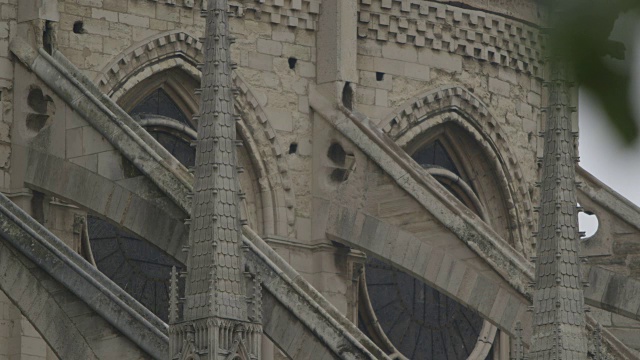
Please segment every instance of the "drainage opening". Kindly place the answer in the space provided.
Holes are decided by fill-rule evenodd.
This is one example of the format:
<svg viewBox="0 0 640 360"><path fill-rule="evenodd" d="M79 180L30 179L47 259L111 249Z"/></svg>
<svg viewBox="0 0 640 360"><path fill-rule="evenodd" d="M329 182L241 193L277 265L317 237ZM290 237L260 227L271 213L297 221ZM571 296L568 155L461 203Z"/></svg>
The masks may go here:
<svg viewBox="0 0 640 360"><path fill-rule="evenodd" d="M294 57L290 57L288 60L289 68L291 69L295 69L296 65L298 60Z"/></svg>
<svg viewBox="0 0 640 360"><path fill-rule="evenodd" d="M84 24L83 21L75 21L73 25L73 32L77 34L83 34L86 32L84 28Z"/></svg>

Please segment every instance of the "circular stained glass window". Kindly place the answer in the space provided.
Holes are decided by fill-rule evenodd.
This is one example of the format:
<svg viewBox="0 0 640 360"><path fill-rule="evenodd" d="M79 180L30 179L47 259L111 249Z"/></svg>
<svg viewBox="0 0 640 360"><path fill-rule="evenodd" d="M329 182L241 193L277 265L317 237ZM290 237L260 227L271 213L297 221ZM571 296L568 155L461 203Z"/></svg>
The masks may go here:
<svg viewBox="0 0 640 360"><path fill-rule="evenodd" d="M99 218L88 215L87 220L91 248L98 269L133 297L164 321L168 321L168 302L170 271L173 266L181 268L182 264L165 254L159 249L147 242ZM183 286L183 280L178 286Z"/></svg>
<svg viewBox="0 0 640 360"><path fill-rule="evenodd" d="M477 314L419 280L375 259L368 259L364 278L371 307L364 311L362 325L363 330L369 334L376 331L382 331L386 341L406 357L410 359L449 359L464 360L473 352L483 325L483 320ZM372 327L371 323L378 323L379 329Z"/></svg>
<svg viewBox="0 0 640 360"><path fill-rule="evenodd" d="M447 359L466 360L476 347L485 322L479 315L421 281L378 260L369 257L365 265L365 271L361 285L361 299L359 313L359 327L389 353L401 354L405 358L417 360L440 360ZM425 168L435 168L444 169L457 177L461 174L445 147L440 141L436 140L415 152L412 158ZM450 184L442 184L457 196L458 191L452 191Z"/></svg>

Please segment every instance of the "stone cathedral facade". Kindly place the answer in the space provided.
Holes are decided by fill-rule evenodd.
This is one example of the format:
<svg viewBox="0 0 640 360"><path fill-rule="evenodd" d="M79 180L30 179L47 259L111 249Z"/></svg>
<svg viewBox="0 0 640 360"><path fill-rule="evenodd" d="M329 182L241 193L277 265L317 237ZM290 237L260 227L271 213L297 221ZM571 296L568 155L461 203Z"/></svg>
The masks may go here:
<svg viewBox="0 0 640 360"><path fill-rule="evenodd" d="M69 359L273 360L278 359L469 359L473 360L550 359L638 359L640 355L640 209L578 166L577 89L569 82L558 82L559 70L544 57L547 10L533 0L0 0L0 360ZM579 210L599 220L595 234L578 234L575 219Z"/></svg>

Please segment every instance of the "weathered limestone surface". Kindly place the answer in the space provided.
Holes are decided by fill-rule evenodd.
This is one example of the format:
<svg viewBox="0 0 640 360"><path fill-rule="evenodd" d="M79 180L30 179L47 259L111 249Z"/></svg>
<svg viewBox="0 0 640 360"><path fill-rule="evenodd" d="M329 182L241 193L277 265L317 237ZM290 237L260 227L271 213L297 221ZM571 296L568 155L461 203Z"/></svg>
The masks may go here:
<svg viewBox="0 0 640 360"><path fill-rule="evenodd" d="M397 229L396 243L427 244L442 252L445 262L428 260L438 274L427 274L436 287L453 292L462 268L479 270L483 279L518 291L515 296L527 298L528 262L513 263L512 254L530 256L536 244L531 235L538 223L532 207L539 202L539 191L533 186L539 175L541 86L538 2L526 0L485 1L360 0L346 5L336 1L300 0L230 1L230 30L237 40L230 57L240 65L233 75L238 115L238 136L246 142L238 154L246 173L241 176L249 224L267 243L246 234L276 266L265 272L274 276L272 291L265 283L263 305L288 321L269 322L267 335L291 338L291 329L299 329L303 336L279 341L289 353L304 357L310 351L326 354L347 337L350 350L362 346L375 355L374 349L351 322L357 319L359 272L365 255L330 242L327 228L336 240L340 222L325 222L353 203L359 216L375 220L378 229ZM78 244L68 219L91 212L129 229L182 261L187 255L179 250L186 241L183 220L191 209L190 186L194 178L125 114L159 86L167 92L194 126L201 96L193 93L202 75L204 22L199 15L206 0L26 0L0 0L0 187L73 249ZM440 129L450 125L458 129L456 144L473 153L464 160L482 164L471 174L494 184L474 186L493 222L486 228L436 184L421 178L413 184L392 168L403 169L407 162L394 154L410 153ZM638 275L636 210L586 175L578 198L584 208L599 215L599 232L584 242L597 272L603 269L627 276L615 282L626 284ZM337 131L326 139L314 130L315 123L322 123L311 89L335 74L320 63L337 53L345 55L335 68L345 72L331 84L332 97L341 102L344 81L351 82L354 109L367 115L371 124L362 131L371 136ZM631 311L608 296L609 306L596 294L586 302L612 311L594 309L592 315L604 325L605 338L609 330L628 344L636 344L640 325L628 317ZM37 63L32 68L49 80L43 82L10 53L9 42L18 35L33 48L43 47L47 26L55 30L53 57L36 52ZM25 334L6 337L0 324L0 360L4 360L3 343L13 343L12 354L50 360L36 332L21 324ZM314 187L333 170L345 171L349 178L341 185L328 183L329 194L341 200L330 213ZM291 312L292 299L308 295L327 315L305 318L300 308ZM399 145L389 160L378 152L361 151L347 140L355 136L367 144ZM330 141L339 141L348 153L346 164L337 167L325 161ZM327 334L342 334L311 341L307 324L317 320L327 326ZM35 111L26 102L31 87L41 88L46 108ZM276 297L276 284L286 283L279 270L299 288L286 287L294 295ZM13 313L5 324L27 323L12 304L6 307ZM48 120L31 130L25 117ZM56 166L71 174L68 179L57 176ZM389 261L401 263L403 255L391 253ZM95 184L96 192L72 184ZM367 197L362 197L361 184L369 184ZM38 214L38 201L44 202L45 215ZM341 17L327 16L332 5ZM434 196L419 197L426 187ZM337 45L333 52L322 37ZM104 197L120 200L105 205ZM473 304L485 313L486 304ZM473 140L481 146L466 147Z"/></svg>

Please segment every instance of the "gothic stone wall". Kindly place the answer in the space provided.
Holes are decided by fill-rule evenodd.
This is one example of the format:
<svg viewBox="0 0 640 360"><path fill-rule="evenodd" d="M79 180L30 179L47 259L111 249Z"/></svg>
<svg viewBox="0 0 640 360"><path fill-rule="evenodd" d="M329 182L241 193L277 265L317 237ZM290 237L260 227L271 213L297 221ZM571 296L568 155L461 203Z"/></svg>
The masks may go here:
<svg viewBox="0 0 640 360"><path fill-rule="evenodd" d="M493 123L480 125L499 145L515 185L516 202L511 210L524 219L521 231L527 242L536 223L526 221L537 196L532 184L538 179L537 168L539 118L542 94L539 33L527 23L539 21L534 1L464 1L469 5L503 15L489 15L440 2L405 0L358 0L358 12L353 19L357 24L357 75L355 109L371 117L386 133L398 126L413 127L399 120L417 106L414 100L427 91L455 85L467 89L483 102L492 114ZM349 266L354 259L337 250L326 240L319 242L312 240L313 213L311 203L313 128L309 105L309 86L316 82L316 61L318 50L316 41L317 27L322 5L318 0L268 0L231 3L236 16L231 20L232 31L238 38L232 57L240 64L237 71L266 115L266 137L274 140L276 156L286 162L291 189L283 191L296 202L278 231L267 238L280 254L304 275L342 311L353 317L355 304ZM171 38L162 37L150 42L151 38L177 30L191 37L184 40L190 47L179 50L190 56L195 55L204 26L199 14L202 0L58 0L57 48L99 85L106 86L112 78L126 77L127 61L152 55ZM121 181L122 164L116 151L94 130L61 104L57 104L57 113L66 123L61 130L66 142L58 155L108 178ZM0 0L0 90L2 94L0 101L0 184L9 189L4 173L8 168L8 133L3 135L2 124L13 121L10 104L12 81L2 77L14 73L8 53L8 29L16 28L17 0ZM173 63L145 67L136 80L168 69ZM71 237L68 222L60 221L59 235ZM132 56L118 63L113 62L123 52ZM23 187L18 177L11 187L14 191ZM289 67L292 59L296 60L294 68Z"/></svg>

